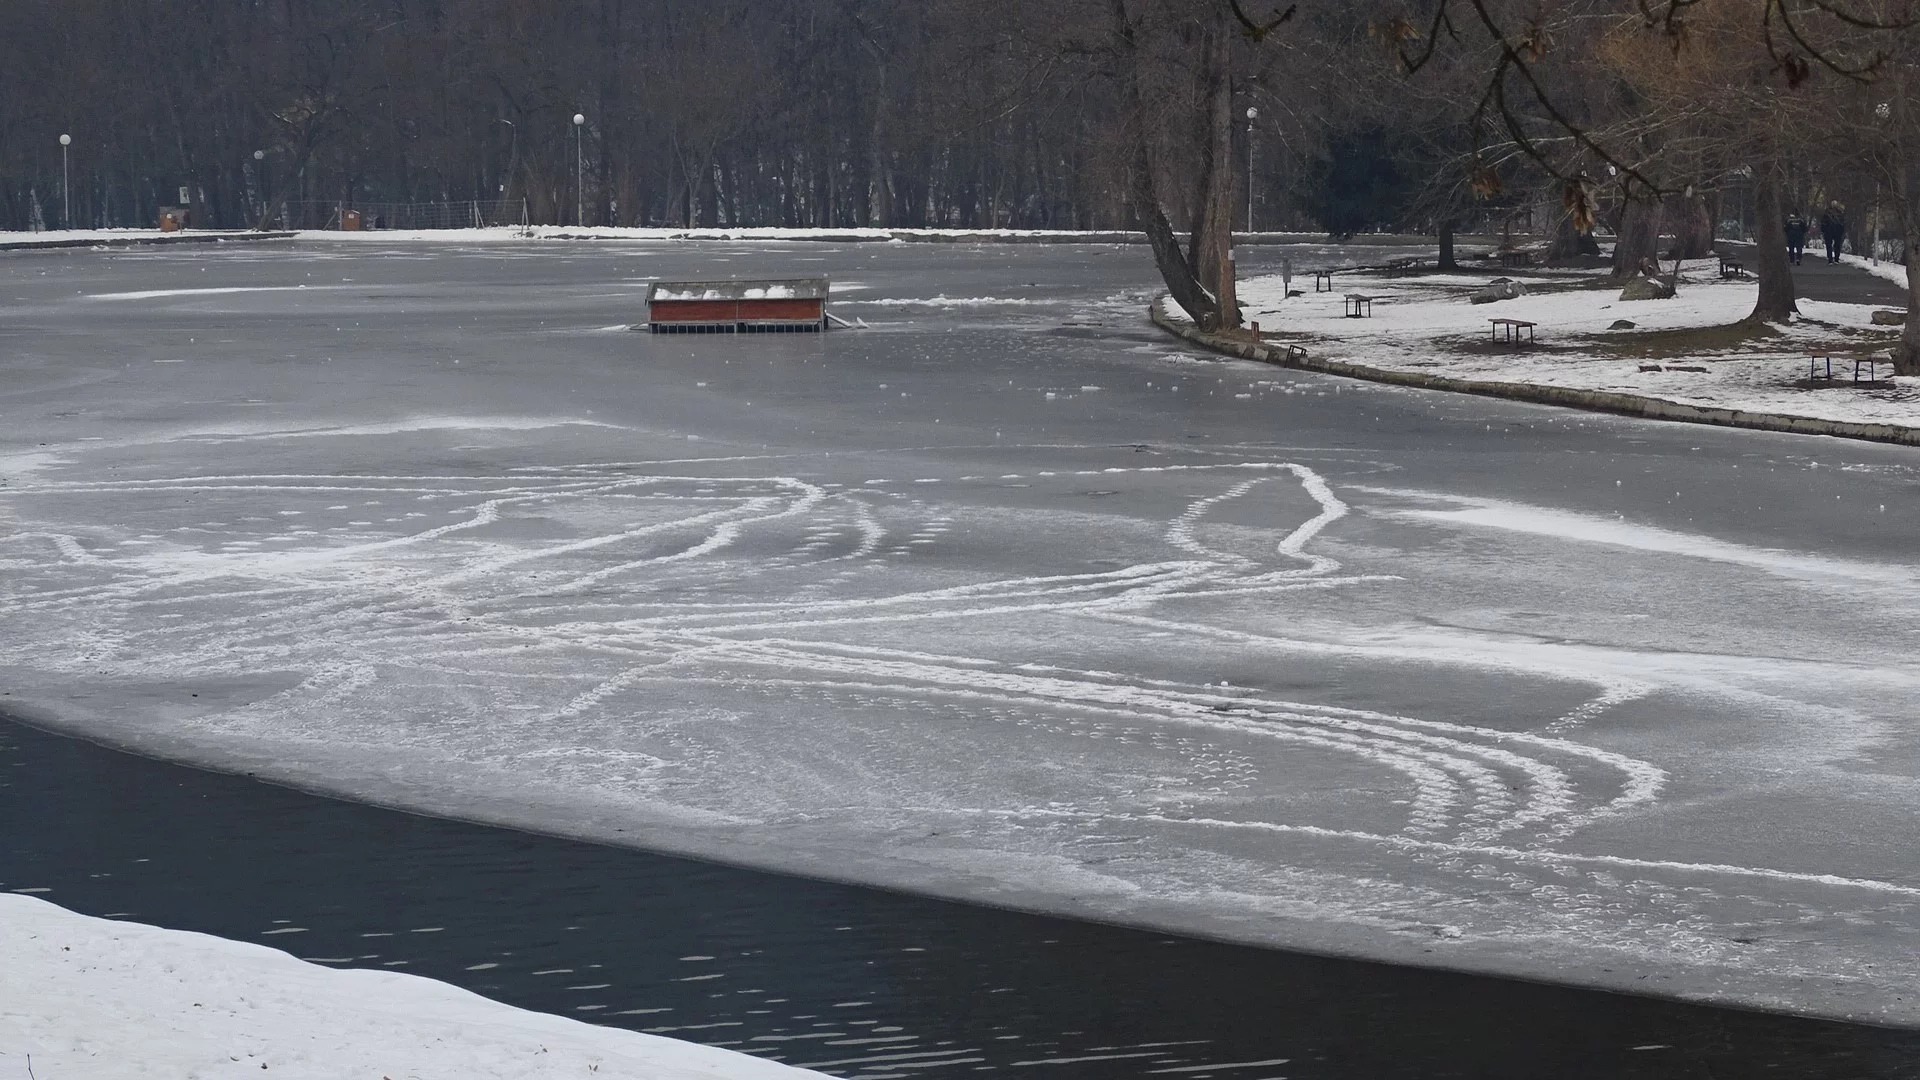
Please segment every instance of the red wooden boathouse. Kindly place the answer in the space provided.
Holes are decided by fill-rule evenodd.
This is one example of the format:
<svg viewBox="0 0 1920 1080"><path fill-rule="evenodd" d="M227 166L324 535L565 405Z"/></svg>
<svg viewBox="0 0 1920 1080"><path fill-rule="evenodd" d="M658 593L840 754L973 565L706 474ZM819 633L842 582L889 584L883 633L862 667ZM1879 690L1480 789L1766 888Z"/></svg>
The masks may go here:
<svg viewBox="0 0 1920 1080"><path fill-rule="evenodd" d="M831 285L827 278L702 282L656 282L648 289L648 328L654 332L711 333L764 332L820 332L827 327L826 305Z"/></svg>

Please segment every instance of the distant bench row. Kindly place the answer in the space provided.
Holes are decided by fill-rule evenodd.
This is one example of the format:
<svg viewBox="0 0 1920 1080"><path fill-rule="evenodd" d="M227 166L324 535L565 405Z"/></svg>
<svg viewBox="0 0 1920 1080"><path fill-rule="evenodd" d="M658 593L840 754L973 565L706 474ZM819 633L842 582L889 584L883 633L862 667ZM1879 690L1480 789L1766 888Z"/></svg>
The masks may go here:
<svg viewBox="0 0 1920 1080"><path fill-rule="evenodd" d="M1401 276L1419 272L1428 268L1430 259L1418 256L1390 258L1378 267L1353 267L1357 272L1376 268L1388 276ZM1525 250L1499 251L1498 258L1503 268L1525 268L1533 265L1533 253ZM1333 292L1332 277L1334 270L1322 268L1312 271L1315 281L1315 292Z"/></svg>

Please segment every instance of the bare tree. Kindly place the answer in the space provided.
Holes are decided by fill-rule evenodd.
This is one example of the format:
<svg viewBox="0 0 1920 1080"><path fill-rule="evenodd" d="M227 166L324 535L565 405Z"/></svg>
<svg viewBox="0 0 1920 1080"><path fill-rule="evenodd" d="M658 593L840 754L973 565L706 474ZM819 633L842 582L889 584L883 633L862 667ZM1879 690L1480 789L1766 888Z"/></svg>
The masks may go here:
<svg viewBox="0 0 1920 1080"><path fill-rule="evenodd" d="M1907 0L1888 0L1876 7L1839 0L1616 0L1560 9L1558 25L1535 9L1499 0L1426 0L1422 20L1403 17L1387 29L1409 70L1429 64L1444 43L1470 37L1497 50L1475 116L1565 184L1576 213L1592 213L1584 191L1585 169L1594 162L1608 166L1629 206L1637 200L1646 209L1687 187L1706 148L1682 152L1663 144L1658 154L1644 153L1649 143L1690 135L1714 142L1722 159L1743 151L1753 174L1761 231L1758 258L1760 293L1751 319L1782 322L1794 314L1792 282L1779 228L1781 174L1794 117L1807 112L1821 86L1873 80L1884 72L1890 48L1913 30L1915 11ZM1610 21L1616 29L1635 34L1640 57L1670 56L1666 80L1648 80L1637 88L1667 87L1669 110L1646 109L1637 101L1616 120L1614 132L1579 117L1543 70L1556 56L1556 28L1572 15Z"/></svg>
<svg viewBox="0 0 1920 1080"><path fill-rule="evenodd" d="M1235 50L1258 47L1292 15L1291 7L1263 20L1252 19L1237 0L1110 0L1111 49L1124 102L1125 132L1132 149L1130 192L1132 208L1151 245L1157 267L1174 300L1203 328L1219 330L1239 327L1231 230L1237 204L1233 106L1236 76L1247 73ZM1189 240L1182 248L1169 209L1182 213L1189 224Z"/></svg>

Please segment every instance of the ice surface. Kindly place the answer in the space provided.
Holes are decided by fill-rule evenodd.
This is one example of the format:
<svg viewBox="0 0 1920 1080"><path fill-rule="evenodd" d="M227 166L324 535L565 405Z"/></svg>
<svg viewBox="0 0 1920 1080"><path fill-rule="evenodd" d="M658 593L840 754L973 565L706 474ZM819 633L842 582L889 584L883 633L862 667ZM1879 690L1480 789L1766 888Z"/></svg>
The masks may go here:
<svg viewBox="0 0 1920 1080"><path fill-rule="evenodd" d="M336 246L0 262L10 339L32 343L0 376L10 413L0 443L0 704L117 741L402 805L804 872L1271 943L1879 1019L1917 1021L1915 799L1913 600L1912 450L1662 425L1372 386L1184 355L1139 321L1154 282L1137 252L1072 247L990 252L915 245L818 248L834 277L872 282L871 298L1025 296L1023 307L908 308L871 332L754 340L597 333L633 302L612 280L782 271L791 247L652 252ZM353 277L353 291L261 291L97 305L89 295L145 291L188 274L207 290Z"/></svg>

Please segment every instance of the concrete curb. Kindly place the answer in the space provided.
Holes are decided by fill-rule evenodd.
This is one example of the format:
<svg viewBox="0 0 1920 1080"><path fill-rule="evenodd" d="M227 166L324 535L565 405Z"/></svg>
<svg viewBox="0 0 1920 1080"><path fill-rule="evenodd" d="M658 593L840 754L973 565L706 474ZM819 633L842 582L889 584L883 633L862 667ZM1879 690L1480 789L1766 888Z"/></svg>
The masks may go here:
<svg viewBox="0 0 1920 1080"><path fill-rule="evenodd" d="M0 252L17 251L81 249L100 247L123 247L172 244L238 242L294 239L294 232L248 232L201 234L187 232L137 236L67 240L43 242L0 242Z"/></svg>
<svg viewBox="0 0 1920 1080"><path fill-rule="evenodd" d="M1376 368L1338 360L1317 359L1284 346L1270 346L1209 333L1169 317L1164 296L1150 306L1151 322L1176 336L1216 352L1284 367L1389 384L1491 397L1651 419L1807 435L1817 435L1920 447L1920 428L1899 425L1841 421L1691 405L1626 393L1528 384L1472 380L1441 375Z"/></svg>

